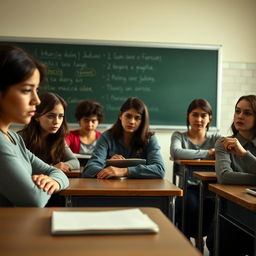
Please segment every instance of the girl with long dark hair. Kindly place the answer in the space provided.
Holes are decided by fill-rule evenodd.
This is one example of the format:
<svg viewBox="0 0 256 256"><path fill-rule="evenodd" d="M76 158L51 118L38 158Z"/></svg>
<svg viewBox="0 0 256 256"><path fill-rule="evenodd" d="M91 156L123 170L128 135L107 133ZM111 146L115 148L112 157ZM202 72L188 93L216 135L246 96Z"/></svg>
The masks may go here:
<svg viewBox="0 0 256 256"><path fill-rule="evenodd" d="M95 149L90 160L88 161L83 174L84 177L95 177L103 179L118 177L139 178L163 178L165 173L163 161L160 153L160 149L156 137L149 129L149 114L146 106L140 99L131 97L127 99L121 107L118 117L112 128L103 133L98 141ZM141 158L146 159L146 164L141 164L134 166L122 168L113 166L106 166L106 159L125 159L127 158Z"/></svg>
<svg viewBox="0 0 256 256"><path fill-rule="evenodd" d="M24 129L19 132L23 138L28 149L37 156L44 161L49 164L55 167L60 169L65 172L69 172L73 169L77 169L80 167L79 162L65 142L65 136L68 130L67 123L65 117L65 112L67 105L65 101L58 95L53 93L46 93L39 96L41 104L36 107L36 113L32 118L30 123L26 125Z"/></svg>
<svg viewBox="0 0 256 256"><path fill-rule="evenodd" d="M37 93L38 88L45 76L45 67L34 58L23 50L15 46L9 45L0 45L0 146L0 160L1 164L0 173L0 206L29 206L44 207L48 201L52 194L68 186L69 182L65 174L58 169L47 164L38 158L27 149L23 140L18 134L9 129L11 123L28 124L35 113L36 108L40 103Z"/></svg>

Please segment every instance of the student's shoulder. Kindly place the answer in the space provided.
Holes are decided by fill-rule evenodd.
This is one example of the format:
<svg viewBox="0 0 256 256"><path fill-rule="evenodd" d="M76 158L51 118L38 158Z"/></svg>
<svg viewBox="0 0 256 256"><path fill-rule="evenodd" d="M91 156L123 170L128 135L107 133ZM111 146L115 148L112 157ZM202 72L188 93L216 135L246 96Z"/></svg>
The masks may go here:
<svg viewBox="0 0 256 256"><path fill-rule="evenodd" d="M173 138L183 138L187 137L187 132L185 131L186 132L177 131L173 132L172 137Z"/></svg>
<svg viewBox="0 0 256 256"><path fill-rule="evenodd" d="M13 131L11 130L9 130L10 135L16 140L14 141L23 142L22 133Z"/></svg>
<svg viewBox="0 0 256 256"><path fill-rule="evenodd" d="M23 151L26 147L24 142L21 136L15 132L10 130L8 131L13 140L14 140L15 144L9 143L7 139L1 134L0 138L0 142L1 146L0 149L1 153L6 152L15 152L17 146L21 149L22 147Z"/></svg>
<svg viewBox="0 0 256 256"><path fill-rule="evenodd" d="M207 133L207 135L206 135L209 140L217 141L219 139L223 137L222 135L216 132L217 133Z"/></svg>
<svg viewBox="0 0 256 256"><path fill-rule="evenodd" d="M102 134L101 132L100 139L110 140L114 139L113 138L111 130L108 130L104 131Z"/></svg>

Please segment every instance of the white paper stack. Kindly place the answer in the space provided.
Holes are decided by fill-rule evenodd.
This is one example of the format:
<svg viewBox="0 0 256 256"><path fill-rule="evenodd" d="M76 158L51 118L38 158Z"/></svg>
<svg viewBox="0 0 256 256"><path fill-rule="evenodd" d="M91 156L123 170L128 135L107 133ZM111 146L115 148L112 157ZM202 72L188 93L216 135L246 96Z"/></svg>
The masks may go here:
<svg viewBox="0 0 256 256"><path fill-rule="evenodd" d="M82 159L90 159L91 157L92 156L88 154L84 154L72 153L77 157L75 158Z"/></svg>
<svg viewBox="0 0 256 256"><path fill-rule="evenodd" d="M127 210L103 211L94 212L88 211L89 212L81 211L54 211L52 215L52 234L58 235L73 234L113 234L146 233L157 233L159 230L158 225L154 222L145 214L138 209L129 209Z"/></svg>

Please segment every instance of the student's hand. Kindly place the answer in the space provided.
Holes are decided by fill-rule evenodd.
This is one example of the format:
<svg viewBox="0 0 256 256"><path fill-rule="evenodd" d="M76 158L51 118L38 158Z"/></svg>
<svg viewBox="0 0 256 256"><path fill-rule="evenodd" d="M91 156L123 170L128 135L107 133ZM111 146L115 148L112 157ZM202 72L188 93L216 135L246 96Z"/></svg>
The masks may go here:
<svg viewBox="0 0 256 256"><path fill-rule="evenodd" d="M109 166L107 167L102 170L97 174L97 178L102 179L106 179L114 177L123 177L128 176L128 168L120 168L112 166Z"/></svg>
<svg viewBox="0 0 256 256"><path fill-rule="evenodd" d="M214 159L215 157L215 148L212 148L208 150L208 155L212 158Z"/></svg>
<svg viewBox="0 0 256 256"><path fill-rule="evenodd" d="M60 162L57 164L53 166L55 167L62 170L62 171L66 173L66 172L70 172L71 170L71 166L69 164L62 162Z"/></svg>
<svg viewBox="0 0 256 256"><path fill-rule="evenodd" d="M110 159L124 159L126 158L121 155L117 154L113 155Z"/></svg>
<svg viewBox="0 0 256 256"><path fill-rule="evenodd" d="M246 152L246 151L242 146L239 141L235 138L222 138L221 141L223 147L227 152L235 155L243 157Z"/></svg>
<svg viewBox="0 0 256 256"><path fill-rule="evenodd" d="M41 174L39 175L32 175L32 179L37 186L41 189L48 193L50 195L60 190L60 186L58 182L46 175Z"/></svg>

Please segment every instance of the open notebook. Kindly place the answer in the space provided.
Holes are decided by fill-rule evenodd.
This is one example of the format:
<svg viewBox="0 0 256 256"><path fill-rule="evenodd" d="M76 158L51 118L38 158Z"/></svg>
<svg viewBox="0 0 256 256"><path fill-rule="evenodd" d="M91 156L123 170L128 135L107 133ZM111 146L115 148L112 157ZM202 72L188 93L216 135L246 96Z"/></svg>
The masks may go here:
<svg viewBox="0 0 256 256"><path fill-rule="evenodd" d="M112 234L153 233L157 233L159 230L158 225L154 222L145 214L139 209L129 209L127 210L103 211L91 212L93 211L54 211L52 215L52 223L51 230L52 234L57 235L84 234Z"/></svg>

